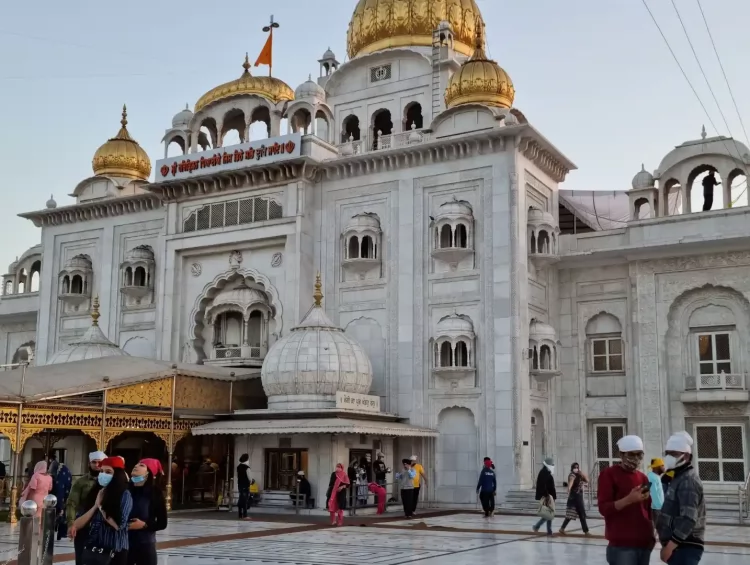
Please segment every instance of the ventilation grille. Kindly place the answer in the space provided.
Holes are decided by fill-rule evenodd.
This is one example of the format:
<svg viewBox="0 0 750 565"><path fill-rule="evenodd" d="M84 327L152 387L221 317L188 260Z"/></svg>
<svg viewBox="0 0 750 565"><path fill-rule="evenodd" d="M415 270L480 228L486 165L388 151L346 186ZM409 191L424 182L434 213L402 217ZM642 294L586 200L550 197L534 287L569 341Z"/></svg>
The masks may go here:
<svg viewBox="0 0 750 565"><path fill-rule="evenodd" d="M370 79L372 83L388 80L392 79L392 66L390 63L388 64L370 68Z"/></svg>
<svg viewBox="0 0 750 565"><path fill-rule="evenodd" d="M283 218L283 206L272 199L260 197L256 197L207 205L192 212L185 220L183 226L183 232L187 233L223 227L241 225L275 219Z"/></svg>

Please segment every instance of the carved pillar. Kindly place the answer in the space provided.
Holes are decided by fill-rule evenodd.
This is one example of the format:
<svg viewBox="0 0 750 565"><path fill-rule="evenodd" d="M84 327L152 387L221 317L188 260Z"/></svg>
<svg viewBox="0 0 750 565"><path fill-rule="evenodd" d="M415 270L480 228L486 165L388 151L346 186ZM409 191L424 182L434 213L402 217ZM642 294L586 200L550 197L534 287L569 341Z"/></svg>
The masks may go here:
<svg viewBox="0 0 750 565"><path fill-rule="evenodd" d="M692 212L691 197L691 192L687 179L680 179L680 188L682 203L683 214L688 214Z"/></svg>
<svg viewBox="0 0 750 565"><path fill-rule="evenodd" d="M732 197L731 196L731 184L728 175L723 175L722 173L721 178L723 197L723 209L731 208Z"/></svg>
<svg viewBox="0 0 750 565"><path fill-rule="evenodd" d="M169 440L167 446L168 455L167 466L166 506L167 511L172 511L172 465L174 446L174 430L175 408L176 384L176 376L172 376L171 406L170 429Z"/></svg>

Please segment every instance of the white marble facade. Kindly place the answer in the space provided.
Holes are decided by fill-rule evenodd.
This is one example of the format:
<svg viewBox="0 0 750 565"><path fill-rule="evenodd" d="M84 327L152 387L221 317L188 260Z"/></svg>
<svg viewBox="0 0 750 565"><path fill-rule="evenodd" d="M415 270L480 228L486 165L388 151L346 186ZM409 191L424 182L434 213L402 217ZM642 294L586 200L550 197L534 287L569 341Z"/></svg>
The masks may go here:
<svg viewBox="0 0 750 565"><path fill-rule="evenodd" d="M726 443L706 464L705 473L718 469L716 485L732 484L749 472L747 370L750 360L750 210L745 207L665 217L663 212L610 231L579 221L587 233L560 233L558 186L574 165L529 124L522 112L476 102L446 107L442 90L467 57L444 46L419 45L359 54L340 67L330 51L321 60L322 78L297 89L297 100L273 103L251 92L176 115L164 143L178 139L186 158L203 147L220 148L230 125L247 142L259 110L269 112L268 129L274 136L285 133L281 119L289 120L289 133L301 133L299 156L181 179L164 180L157 162L154 183L98 174L75 188L76 204L23 214L41 227L41 245L10 266L8 291L0 302L0 341L7 363L18 360L19 348L30 344L39 365L88 329L91 298L99 295L103 333L131 355L188 362L259 367L267 350L301 320L311 305L315 274L322 273L325 311L337 326L362 344L372 364L371 394L381 397L382 410L441 433L436 443L394 440L389 458L419 453L430 465L432 499L451 504L474 502L473 488L483 455L494 458L502 491L529 487L543 456L555 456L560 479L574 460L587 469L606 459L598 442L624 431L644 435L649 456L657 456L670 432L686 428L706 443L714 432ZM731 359L715 359L702 382L698 350L709 340L717 352L728 340ZM38 289L18 290L20 268L32 270L29 254L42 257ZM660 191L647 179L636 186L659 212ZM86 284L75 292L64 280L75 267ZM388 110L393 133L374 129ZM235 317L225 305L234 300L244 304ZM733 163L743 171L750 159L743 156ZM354 115L361 127L355 138L351 131ZM731 174L723 156L722 176Z"/></svg>

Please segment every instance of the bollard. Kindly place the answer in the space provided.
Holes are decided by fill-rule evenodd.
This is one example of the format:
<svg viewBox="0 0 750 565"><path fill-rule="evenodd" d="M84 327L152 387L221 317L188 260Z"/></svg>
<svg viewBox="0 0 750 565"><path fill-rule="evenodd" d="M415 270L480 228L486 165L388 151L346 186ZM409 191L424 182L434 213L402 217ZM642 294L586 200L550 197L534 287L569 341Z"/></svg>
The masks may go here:
<svg viewBox="0 0 750 565"><path fill-rule="evenodd" d="M54 550L55 529L57 517L57 499L55 495L49 494L43 499L44 507L42 519L42 532L40 553L41 553L39 561L40 565L52 565Z"/></svg>
<svg viewBox="0 0 750 565"><path fill-rule="evenodd" d="M21 513L22 517L19 523L19 531L18 554L17 561L18 565L32 565L35 561L36 554L34 540L35 521L35 516L37 512L37 504L31 500L26 500L21 506ZM11 511L15 510L11 507Z"/></svg>

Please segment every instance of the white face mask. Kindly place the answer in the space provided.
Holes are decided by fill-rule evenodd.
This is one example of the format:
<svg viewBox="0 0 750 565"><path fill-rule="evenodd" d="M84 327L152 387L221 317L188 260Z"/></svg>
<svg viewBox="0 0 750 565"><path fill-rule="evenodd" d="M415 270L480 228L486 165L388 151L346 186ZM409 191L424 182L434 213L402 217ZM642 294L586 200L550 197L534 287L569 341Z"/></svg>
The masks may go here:
<svg viewBox="0 0 750 565"><path fill-rule="evenodd" d="M666 469L671 470L675 469L684 464L684 456L677 458L672 455L666 455L664 460Z"/></svg>

